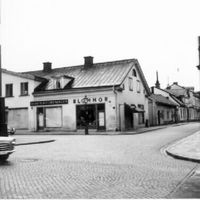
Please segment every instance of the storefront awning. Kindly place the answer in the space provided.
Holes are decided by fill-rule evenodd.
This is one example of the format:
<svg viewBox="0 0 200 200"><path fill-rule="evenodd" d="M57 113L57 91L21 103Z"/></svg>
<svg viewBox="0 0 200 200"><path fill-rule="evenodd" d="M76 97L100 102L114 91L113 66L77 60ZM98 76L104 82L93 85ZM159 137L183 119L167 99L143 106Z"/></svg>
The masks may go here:
<svg viewBox="0 0 200 200"><path fill-rule="evenodd" d="M145 112L143 109L139 108L134 108L133 111L135 113L141 113Z"/></svg>
<svg viewBox="0 0 200 200"><path fill-rule="evenodd" d="M136 107L135 104L131 104L131 106L130 107L133 113L142 113L146 111L141 108Z"/></svg>

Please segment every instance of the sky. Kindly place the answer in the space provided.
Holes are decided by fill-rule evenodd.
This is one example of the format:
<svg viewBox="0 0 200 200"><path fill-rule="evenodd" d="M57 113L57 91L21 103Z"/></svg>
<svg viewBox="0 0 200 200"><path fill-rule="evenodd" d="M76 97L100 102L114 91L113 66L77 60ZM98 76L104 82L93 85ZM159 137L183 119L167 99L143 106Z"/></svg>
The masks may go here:
<svg viewBox="0 0 200 200"><path fill-rule="evenodd" d="M84 63L83 56L94 56L94 63L126 59L136 58L140 64L149 86L154 86L156 81L156 71L158 71L159 79L162 88L166 88L167 85L177 81L179 85L186 86L195 86L195 91L200 90L200 74L196 67L199 63L198 44L198 36L200 36L200 0L1 0L1 27L0 31L2 51L2 68L17 72L36 70L41 70L43 67L43 62L52 62L52 68L80 65Z"/></svg>

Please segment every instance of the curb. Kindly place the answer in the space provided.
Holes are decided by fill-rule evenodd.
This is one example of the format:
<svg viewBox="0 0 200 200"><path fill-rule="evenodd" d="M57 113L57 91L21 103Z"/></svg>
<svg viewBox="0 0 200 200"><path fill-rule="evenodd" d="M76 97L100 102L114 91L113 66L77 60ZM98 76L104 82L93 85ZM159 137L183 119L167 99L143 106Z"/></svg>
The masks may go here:
<svg viewBox="0 0 200 200"><path fill-rule="evenodd" d="M191 158L183 156L182 156L175 154L172 153L167 150L165 150L166 154L172 157L177 159L189 161L197 163L200 163L200 160L199 159Z"/></svg>
<svg viewBox="0 0 200 200"><path fill-rule="evenodd" d="M53 139L51 140L40 141L32 142L24 142L15 144L15 146L28 145L37 144L48 143L56 141Z"/></svg>
<svg viewBox="0 0 200 200"><path fill-rule="evenodd" d="M199 135L200 133L200 131L198 131L196 132L191 135L185 137L179 140L174 142L167 147L166 147L164 151L166 152L166 154L174 158L184 160L193 162L198 163L200 163L200 158L191 157L186 155L185 155L181 155L177 152L173 153L173 149L172 152L170 149L174 147L175 148L177 148L179 145L179 147L183 144L184 146L184 141L188 141L186 140L190 141L189 137L190 138L191 138L196 135ZM186 152L187 155L187 153L188 152L186 149L185 153Z"/></svg>

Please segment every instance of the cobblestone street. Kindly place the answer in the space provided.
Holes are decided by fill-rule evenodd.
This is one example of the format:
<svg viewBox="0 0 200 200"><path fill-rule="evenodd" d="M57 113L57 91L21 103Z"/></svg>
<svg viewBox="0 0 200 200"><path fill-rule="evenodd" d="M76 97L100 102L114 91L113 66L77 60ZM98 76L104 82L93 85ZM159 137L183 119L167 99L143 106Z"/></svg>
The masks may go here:
<svg viewBox="0 0 200 200"><path fill-rule="evenodd" d="M170 143L193 133L199 130L199 123L194 123L175 127L171 127L164 129L136 135L90 135L86 136L82 135L72 136L48 136L57 140L52 143L28 145L16 147L16 152L10 157L8 162L0 166L0 198L75 198L165 198L169 196L192 171L198 167L198 164L171 158L164 153L164 148Z"/></svg>

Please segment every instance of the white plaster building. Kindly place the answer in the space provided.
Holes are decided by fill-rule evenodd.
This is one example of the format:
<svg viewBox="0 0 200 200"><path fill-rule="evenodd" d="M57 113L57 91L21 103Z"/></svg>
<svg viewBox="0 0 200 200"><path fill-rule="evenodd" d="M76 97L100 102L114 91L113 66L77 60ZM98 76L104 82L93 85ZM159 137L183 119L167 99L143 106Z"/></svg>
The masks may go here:
<svg viewBox="0 0 200 200"><path fill-rule="evenodd" d="M33 97L32 93L34 90L34 88L40 84L42 79L31 75L23 74L10 71L6 70L7 69L2 69L2 96L5 97L6 115L8 125L17 129L29 129L33 126L32 123L33 121L31 113L30 101L33 101Z"/></svg>
<svg viewBox="0 0 200 200"><path fill-rule="evenodd" d="M134 129L139 127L143 127L148 120L148 96L150 95L150 91L144 75L138 62L136 59L132 59L100 63L93 63L93 57L89 57L85 57L85 61L84 65L68 67L56 68L52 69L51 63L44 63L43 70L27 72L23 73L23 74L41 77L44 81L35 88L33 94L33 98L30 103L31 107L29 111L31 121L30 124L30 130L35 131L49 131L53 130L70 131L74 131L74 133L84 128L87 122L89 129L110 131Z"/></svg>

